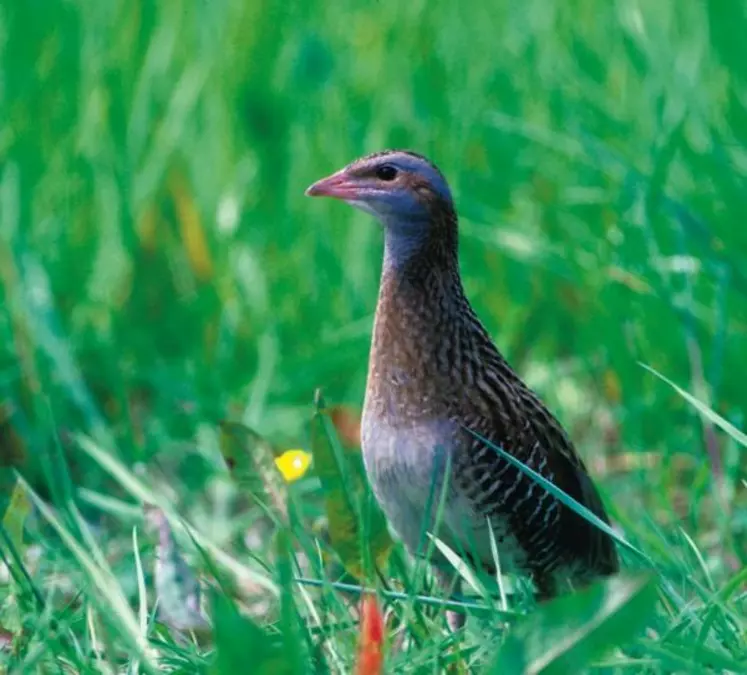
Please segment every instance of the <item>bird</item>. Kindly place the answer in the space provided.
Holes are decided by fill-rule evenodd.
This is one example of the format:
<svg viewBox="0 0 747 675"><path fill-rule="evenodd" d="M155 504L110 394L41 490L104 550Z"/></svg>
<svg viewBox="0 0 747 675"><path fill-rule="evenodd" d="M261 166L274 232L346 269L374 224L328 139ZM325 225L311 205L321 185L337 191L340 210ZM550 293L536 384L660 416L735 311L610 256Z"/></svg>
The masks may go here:
<svg viewBox="0 0 747 675"><path fill-rule="evenodd" d="M386 150L367 154L307 188L307 196L336 198L375 217L384 228L384 252L361 422L361 447L365 469L374 494L395 533L413 555L421 557L430 539L423 532L435 533L444 544L487 572L495 572L495 547L501 573L511 572L532 578L539 601L551 600L566 589L582 587L619 572L619 559L612 537L577 513L484 441L494 444L565 492L606 524L610 522L599 493L563 426L503 357L470 304L462 285L458 251L458 217L450 186L440 169L424 156L410 150ZM461 582L443 552L437 547L430 560L436 581L447 591L458 592ZM464 625L465 616L449 610L446 619L453 631Z"/></svg>

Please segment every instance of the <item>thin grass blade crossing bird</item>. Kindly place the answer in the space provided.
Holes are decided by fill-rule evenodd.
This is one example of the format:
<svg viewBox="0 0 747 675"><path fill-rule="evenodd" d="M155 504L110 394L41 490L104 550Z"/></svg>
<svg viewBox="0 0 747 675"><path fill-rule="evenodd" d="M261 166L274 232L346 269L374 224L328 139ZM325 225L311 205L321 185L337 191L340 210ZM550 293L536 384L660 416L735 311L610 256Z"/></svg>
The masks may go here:
<svg viewBox="0 0 747 675"><path fill-rule="evenodd" d="M414 555L421 551L423 526L433 532L438 500L432 500L434 484L439 495L447 465L450 473L438 536L455 551L464 551L473 563L492 570L491 528L497 544L501 569L531 575L542 600L557 595L568 581L581 586L597 577L615 574L620 566L613 540L565 505L465 429L470 429L508 452L566 492L605 522L609 522L598 492L562 426L501 356L463 292L458 260L458 221L450 189L440 170L423 156L402 149L372 153L308 187L306 195L337 198L376 217L384 227L385 251L370 356L361 431L364 462L374 492L395 531ZM439 553L431 560L437 578L446 589L455 570ZM452 629L463 625L462 615L446 616Z"/></svg>

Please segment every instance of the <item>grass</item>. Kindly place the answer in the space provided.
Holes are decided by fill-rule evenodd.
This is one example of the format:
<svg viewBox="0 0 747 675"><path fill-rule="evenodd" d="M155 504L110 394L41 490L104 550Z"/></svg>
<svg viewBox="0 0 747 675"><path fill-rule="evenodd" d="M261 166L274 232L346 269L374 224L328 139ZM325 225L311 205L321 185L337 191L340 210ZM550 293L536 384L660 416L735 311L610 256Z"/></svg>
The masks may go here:
<svg viewBox="0 0 747 675"><path fill-rule="evenodd" d="M353 428L361 402L381 254L381 233L364 213L303 198L304 187L362 153L387 146L407 146L430 155L450 178L462 218L461 259L467 293L504 353L561 418L591 468L622 536L650 562L627 556L628 576L538 610L519 583L509 590L505 613L494 596L465 598L474 616L456 641L443 630L442 599L422 584L423 570L393 545L386 582L378 601L387 609L386 672L604 672L741 672L745 667L747 524L744 379L747 374L747 190L747 70L743 56L747 11L740 0L703 3L534 0L466 7L444 2L378 3L353 10L319 2L48 2L7 2L0 10L0 69L0 445L5 516L0 547L8 572L0 597L0 655L11 672L351 672L359 639L356 582L345 575L332 548L341 532L327 528L328 496L314 468L289 486L270 479L262 506L247 497L248 474L231 475L221 455L220 420L243 422L270 442L245 446L252 458L295 448L310 450L314 393L319 387ZM372 506L359 482L348 513L359 541L370 534ZM359 462L341 424L325 426L336 454L358 472ZM214 626L177 626L196 612ZM173 562L156 574L156 553Z"/></svg>

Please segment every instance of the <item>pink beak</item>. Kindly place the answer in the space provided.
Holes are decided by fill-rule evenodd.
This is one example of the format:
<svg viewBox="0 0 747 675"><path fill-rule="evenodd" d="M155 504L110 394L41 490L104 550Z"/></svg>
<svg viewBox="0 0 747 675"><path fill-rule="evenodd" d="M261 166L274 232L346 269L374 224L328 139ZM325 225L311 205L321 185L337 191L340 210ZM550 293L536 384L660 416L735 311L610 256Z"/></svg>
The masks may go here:
<svg viewBox="0 0 747 675"><path fill-rule="evenodd" d="M358 187L353 179L352 181L343 170L332 175L322 179L311 185L304 193L308 196L323 196L340 199L354 199L358 192Z"/></svg>

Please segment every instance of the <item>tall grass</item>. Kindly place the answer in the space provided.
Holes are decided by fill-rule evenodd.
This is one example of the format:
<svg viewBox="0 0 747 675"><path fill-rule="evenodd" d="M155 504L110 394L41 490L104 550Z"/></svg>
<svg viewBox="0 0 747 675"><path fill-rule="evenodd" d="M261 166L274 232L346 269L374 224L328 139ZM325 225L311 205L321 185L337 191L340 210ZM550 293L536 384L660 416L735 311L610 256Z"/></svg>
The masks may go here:
<svg viewBox="0 0 747 675"><path fill-rule="evenodd" d="M309 448L313 392L319 387L354 418L360 406L381 254L381 233L369 218L337 204L311 203L302 197L306 185L366 151L399 145L428 153L450 179L461 216L460 255L467 293L506 356L562 419L594 474L620 532L653 562L651 583L632 576L548 610L536 610L518 585L504 614L492 597L465 600L480 607L458 640L443 632L441 604L397 546L382 601L395 615L386 628L389 672L438 672L445 667L546 672L584 662L603 672L739 671L745 665L745 565L747 555L744 441L747 362L747 61L743 58L747 11L741 0L713 0L709 3L530 0L520 3L381 2L348 9L330 2L8 1L0 9L0 295L0 443L3 502L9 502L17 470L29 485L13 494L0 547L10 575L0 615L7 664L24 672L201 671L267 666L292 672L348 672L357 652L357 595L330 548L322 486L313 470L287 489L287 520L280 522L235 486L221 459L218 423L227 417L255 428L278 449ZM153 573L158 537L140 508L145 501L160 507L190 568L213 581L207 611L216 635L190 637L159 617ZM533 642L538 632L565 646L576 628L584 636L581 662L568 650L548 665L536 656L556 651ZM670 589L652 609L647 583ZM344 584L298 585L298 575ZM589 615L608 632L589 631ZM252 618L236 613L235 597Z"/></svg>

